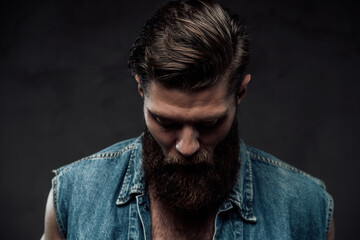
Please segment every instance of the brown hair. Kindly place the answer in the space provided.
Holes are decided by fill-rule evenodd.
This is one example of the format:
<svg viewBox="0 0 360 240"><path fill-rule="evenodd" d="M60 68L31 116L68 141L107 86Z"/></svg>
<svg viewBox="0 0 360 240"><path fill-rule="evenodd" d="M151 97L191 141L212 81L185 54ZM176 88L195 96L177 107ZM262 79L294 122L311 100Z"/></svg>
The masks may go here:
<svg viewBox="0 0 360 240"><path fill-rule="evenodd" d="M236 15L232 16L217 3L210 0L191 0L185 3L180 1L171 1L156 11L154 15L146 22L131 49L128 64L133 74L139 76L143 88L146 94L148 82L154 80L161 82L165 87L182 89L186 91L194 91L214 85L221 79L229 79L229 92L233 93L240 86L243 74L249 61L249 42L244 25L240 23Z"/></svg>

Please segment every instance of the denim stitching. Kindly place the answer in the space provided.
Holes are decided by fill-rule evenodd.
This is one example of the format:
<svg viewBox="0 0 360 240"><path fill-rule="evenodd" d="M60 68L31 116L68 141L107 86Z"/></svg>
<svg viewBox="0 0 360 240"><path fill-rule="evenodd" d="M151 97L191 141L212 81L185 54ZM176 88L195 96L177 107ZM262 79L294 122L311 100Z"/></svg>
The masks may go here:
<svg viewBox="0 0 360 240"><path fill-rule="evenodd" d="M217 224L220 213L225 212L233 208L233 205L231 203L227 202L226 205L221 206L221 207L217 213L216 213L214 225L214 234L212 239L214 240L218 238L219 235L218 230L219 232Z"/></svg>
<svg viewBox="0 0 360 240"><path fill-rule="evenodd" d="M136 198L136 202L138 215L140 219L141 225L143 230L144 238L145 240L147 239L146 236L146 228L144 224L144 221L141 214L139 206L139 197L141 196L137 196ZM144 196L143 194L142 197Z"/></svg>
<svg viewBox="0 0 360 240"><path fill-rule="evenodd" d="M246 187L246 195L247 202L246 206L247 210L246 213L246 217L250 219L250 218L254 218L256 219L253 215L252 209L253 199L253 187L252 180L253 180L251 163L250 161L248 164L246 182L247 182Z"/></svg>
<svg viewBox="0 0 360 240"><path fill-rule="evenodd" d="M278 166L283 168L300 174L304 176L308 177L314 181L319 185L326 191L326 187L323 181L312 176L286 163L282 162L278 160L272 159L253 152L250 150L248 150L248 155L253 158L262 161ZM328 198L327 207L328 211L327 215L325 233L327 237L327 233L328 234L332 218L333 213L334 203L332 198L331 195L326 192L325 194L329 197Z"/></svg>
<svg viewBox="0 0 360 240"><path fill-rule="evenodd" d="M133 150L135 147L136 143L135 143L128 145L119 151L110 153L96 153L92 155L78 160L70 164L66 167L60 171L54 170L53 171L57 176L61 176L63 175L73 167L78 164L85 161L90 160L94 160L111 159L117 157L118 157L125 152L129 150Z"/></svg>
<svg viewBox="0 0 360 240"><path fill-rule="evenodd" d="M250 151L252 150L248 150L248 155L254 159L260 160L264 162L271 163L269 164L275 165L288 170L295 172L308 177L314 181L319 185L325 190L326 190L325 184L321 180L314 177L286 163L279 161L281 160L276 160L271 158L265 157L256 153L252 152Z"/></svg>
<svg viewBox="0 0 360 240"><path fill-rule="evenodd" d="M58 177L55 177L52 182L53 193L53 200L54 210L58 227L63 238L65 239L67 234L66 235L66 230L62 221L62 219L60 215L60 212L58 204Z"/></svg>
<svg viewBox="0 0 360 240"><path fill-rule="evenodd" d="M92 160L90 161L95 160L110 159L118 157L125 152L134 149L137 142L135 142L131 144L126 146L120 150L116 152L104 153L96 153L92 155L78 160L70 164L66 167L64 169L58 170L54 170L52 171L56 174L52 182L53 184L53 194L54 204L55 214L59 229L62 236L65 240L67 234L65 229L64 224L60 215L60 211L58 208L58 196L59 178L65 174L71 169L78 164L85 161Z"/></svg>
<svg viewBox="0 0 360 240"><path fill-rule="evenodd" d="M327 223L325 231L326 235L327 236L329 232L331 222L333 214L334 205L333 198L328 194L327 194L329 198L328 206Z"/></svg>
<svg viewBox="0 0 360 240"><path fill-rule="evenodd" d="M116 203L117 205L124 204L130 200L131 198L131 194L141 193L145 189L138 187L136 187L136 185L131 187L130 184L134 175L136 171L134 166L138 148L134 148L132 152L131 153L129 162L127 170L125 174L125 178L120 191L118 199Z"/></svg>
<svg viewBox="0 0 360 240"><path fill-rule="evenodd" d="M130 188L128 187L131 180L132 172L131 172L133 169L133 151L132 152L130 156L129 162L126 173L125 174L124 180L122 184L121 191L119 194L119 196L118 200L121 200L119 201L124 202L128 201L128 198L125 198L125 191L126 191ZM116 202L119 203L118 201ZM131 149L133 150L135 149Z"/></svg>

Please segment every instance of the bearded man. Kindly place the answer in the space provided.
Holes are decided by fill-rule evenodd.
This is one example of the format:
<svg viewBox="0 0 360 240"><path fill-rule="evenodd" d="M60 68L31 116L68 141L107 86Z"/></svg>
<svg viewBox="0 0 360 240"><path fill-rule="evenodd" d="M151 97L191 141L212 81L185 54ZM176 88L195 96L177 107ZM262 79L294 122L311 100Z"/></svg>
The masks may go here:
<svg viewBox="0 0 360 240"><path fill-rule="evenodd" d="M245 28L238 19L213 1L192 1L186 2L170 2L158 10L146 23L130 51L129 66L137 83L138 91L144 101L145 131L140 137L118 143L90 156L56 170L47 204L44 239L264 239L324 239L333 237L332 219L333 205L332 198L325 190L322 182L262 151L247 145L239 138L236 117L237 107L245 96L251 76L245 71L249 61L249 43Z"/></svg>

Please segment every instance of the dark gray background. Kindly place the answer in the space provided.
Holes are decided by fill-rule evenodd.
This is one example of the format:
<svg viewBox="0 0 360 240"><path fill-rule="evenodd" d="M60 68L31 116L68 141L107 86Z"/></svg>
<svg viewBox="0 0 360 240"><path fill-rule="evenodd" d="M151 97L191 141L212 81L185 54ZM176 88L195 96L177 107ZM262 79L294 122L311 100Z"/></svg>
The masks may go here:
<svg viewBox="0 0 360 240"><path fill-rule="evenodd" d="M144 22L164 1L68 1L13 1L1 7L0 86L0 145L1 229L2 239L38 239L43 231L43 219L45 204L52 176L51 170L95 152L113 143L140 134L143 127L141 100L136 91L136 86L127 69L128 50ZM356 6L345 2L319 0L313 1L272 1L228 0L223 3L246 20L252 39L251 80L248 93L240 108L239 118L241 133L245 142L260 148L325 181L329 191L335 199L335 212L337 239L352 239L359 235L358 220L360 203L358 174L359 162L359 62L360 48L358 12Z"/></svg>

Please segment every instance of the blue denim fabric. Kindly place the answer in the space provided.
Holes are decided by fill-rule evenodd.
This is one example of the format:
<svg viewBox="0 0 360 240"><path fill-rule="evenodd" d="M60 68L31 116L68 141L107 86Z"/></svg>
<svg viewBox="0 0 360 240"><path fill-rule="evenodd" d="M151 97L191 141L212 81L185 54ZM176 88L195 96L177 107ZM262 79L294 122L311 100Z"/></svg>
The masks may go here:
<svg viewBox="0 0 360 240"><path fill-rule="evenodd" d="M151 239L151 226L148 197L144 181L144 174L142 170L141 145L141 137L118 143L100 152L55 170L56 175L52 182L55 213L60 231L64 238L71 239ZM266 153L246 145L241 140L240 147L240 154L241 168L237 181L228 197L219 209L216 217L214 239L306 239L325 239L328 231L333 210L333 202L331 197L325 190L324 184L319 180L285 163Z"/></svg>

